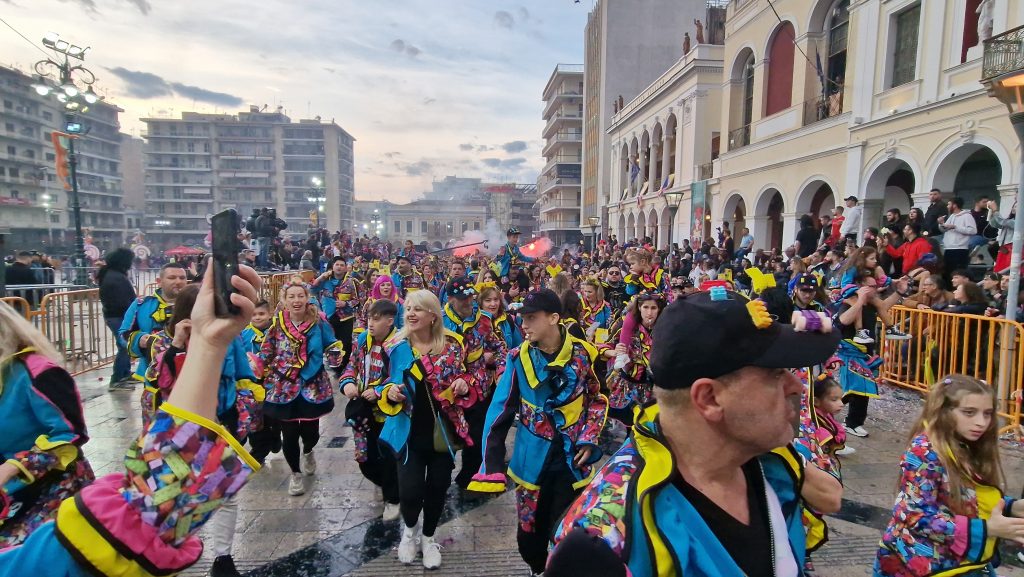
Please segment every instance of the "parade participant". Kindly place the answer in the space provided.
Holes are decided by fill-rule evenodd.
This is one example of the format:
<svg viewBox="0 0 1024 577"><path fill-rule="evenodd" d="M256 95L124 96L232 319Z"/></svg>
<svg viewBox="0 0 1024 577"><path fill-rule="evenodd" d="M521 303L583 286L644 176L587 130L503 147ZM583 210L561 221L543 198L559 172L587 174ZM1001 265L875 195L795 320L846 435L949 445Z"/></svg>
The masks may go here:
<svg viewBox="0 0 1024 577"><path fill-rule="evenodd" d="M801 382L789 369L820 364L834 352L838 336L819 332L797 332L790 326L774 322L759 301L750 301L737 293L718 288L690 295L667 307L655 328L651 361L657 404L639 414L630 437L571 506L555 533L555 545L545 576L585 575L682 575L704 577L797 575L804 556L805 537L801 522L802 500L827 513L840 509L841 486L834 478L814 467L807 467L791 445ZM593 572L580 571L581 566L592 568L594 559L603 563Z"/></svg>
<svg viewBox="0 0 1024 577"><path fill-rule="evenodd" d="M515 317L509 316L500 290L495 283L485 283L477 286L480 309L491 318L492 326L506 344L507 350L511 350L519 346L523 341L522 332Z"/></svg>
<svg viewBox="0 0 1024 577"><path fill-rule="evenodd" d="M821 301L823 295L820 290L819 277L811 273L806 272L801 274L794 279L794 288L792 294L792 298L794 310L799 311L807 310L817 312L826 312L826 308Z"/></svg>
<svg viewBox="0 0 1024 577"><path fill-rule="evenodd" d="M625 366L611 370L606 381L609 404L609 416L628 426L633 424L633 409L637 406L645 406L651 403L653 395L653 378L650 371L650 358L654 326L666 305L664 296L654 293L641 293L634 298L627 308L625 315L632 317L635 328L633 337L628 345L619 342L614 348L605 347L602 354L610 360L619 355L625 355L628 359Z"/></svg>
<svg viewBox="0 0 1024 577"><path fill-rule="evenodd" d="M528 276L530 284L529 292L539 290L543 287L543 269L539 264L533 263L528 267Z"/></svg>
<svg viewBox="0 0 1024 577"><path fill-rule="evenodd" d="M626 295L631 296L646 291L660 293L667 292L667 276L661 268L656 267L652 264L653 255L648 249L629 249L625 255L625 260L629 267L629 272L624 279L626 286Z"/></svg>
<svg viewBox="0 0 1024 577"><path fill-rule="evenodd" d="M447 291L449 299L443 310L443 320L445 329L459 335L464 348L466 370L477 390L478 403L465 407L465 417L470 427L470 435L474 443L464 449L462 457L462 467L454 480L459 487L466 488L479 468L482 461L481 450L481 440L487 409L493 390L493 383L504 373L507 350L505 341L494 331L490 315L483 314L475 300L477 292L469 277L453 278L448 284Z"/></svg>
<svg viewBox="0 0 1024 577"><path fill-rule="evenodd" d="M398 256L396 270L391 276L395 288L400 298L405 299L409 293L425 288L425 283L422 275L413 268L412 260L407 256Z"/></svg>
<svg viewBox="0 0 1024 577"><path fill-rule="evenodd" d="M395 288L391 277L385 275L381 275L376 278L360 312L355 331L356 335L367 329L368 323L368 312L373 303L379 300L389 300L397 305L398 311L398 315L395 320L395 324L396 328L402 328L403 318L404 312L402 303Z"/></svg>
<svg viewBox="0 0 1024 577"><path fill-rule="evenodd" d="M505 491L506 479L505 451L507 434L514 421L518 419L512 459L507 468L507 476L514 480L518 516L517 541L520 554L535 575L542 573L547 559L549 537L561 514L594 475L593 465L601 456L598 439L606 419L607 401L591 368L598 353L590 344L569 335L561 323L562 303L553 291L543 290L527 294L520 312L526 342L509 353L506 371L498 386L487 414L484 438L485 461L469 489L484 492Z"/></svg>
<svg viewBox="0 0 1024 577"><path fill-rule="evenodd" d="M320 438L319 419L334 409L332 384L325 368L336 368L340 362L341 344L335 339L333 330L312 302L308 286L292 281L281 287L282 308L277 314L271 327L266 333L259 355L262 381L266 391L264 414L279 421L283 438L282 445L285 458L292 472L287 492L294 496L305 494L303 474L310 477L317 470L313 450ZM301 468L300 463L300 437L302 442Z"/></svg>
<svg viewBox="0 0 1024 577"><path fill-rule="evenodd" d="M395 332L394 323L398 308L391 300L378 300L371 306L368 316L369 329L358 336L348 364L339 382L340 389L349 400L346 410L346 419L352 426L356 460L363 476L380 489L385 505L381 520L390 521L397 520L400 514L398 485L396 464L392 455L380 450L378 440L386 417L377 406L378 397L376 389L387 376L387 364L384 352L385 343Z"/></svg>
<svg viewBox="0 0 1024 577"><path fill-rule="evenodd" d="M426 262L421 266L422 274L425 284L424 288L430 291L438 297L443 289L443 284L441 276L437 272L434 264L430 262Z"/></svg>
<svg viewBox="0 0 1024 577"><path fill-rule="evenodd" d="M578 339L583 340L587 340L587 335L578 320L582 312L582 307L581 300L575 291L571 289L561 292L562 312L562 324L569 334Z"/></svg>
<svg viewBox="0 0 1024 577"><path fill-rule="evenodd" d="M588 277L581 282L582 308L580 322L588 336L588 340L594 343L598 328L607 331L610 327L613 319L611 307L605 300L604 290L600 281L595 277ZM604 335L606 341L607 334Z"/></svg>
<svg viewBox="0 0 1024 577"><path fill-rule="evenodd" d="M19 313L5 303L0 303L0 400L0 420L4 425L4 434L0 440L0 506L0 549L20 544L42 525L55 518L61 501L73 495L94 480L93 472L81 449L88 439L81 401L73 378L60 366L62 358L46 337Z"/></svg>
<svg viewBox="0 0 1024 577"><path fill-rule="evenodd" d="M227 348L220 373L216 420L242 445L258 418L259 406L264 398L264 388L255 383L244 340L240 337L233 340ZM192 313L200 288L197 284L185 286L176 300L174 313L164 330L160 332L151 347L151 361L147 374L147 381L157 386L158 394L152 399L150 414L143 413L144 430L148 428L158 409L173 391L181 367L191 344ZM225 500L213 521L212 534L214 560L211 572L212 577L239 577L231 554L238 514L238 504L236 496Z"/></svg>
<svg viewBox="0 0 1024 577"><path fill-rule="evenodd" d="M186 271L180 264L169 263L162 266L157 281L159 285L154 295L137 298L125 313L124 320L119 330L119 336L127 342L130 357L139 359L138 365L133 375L136 380L144 382L149 362L149 348L156 332L163 328L173 311L173 306L178 294L186 284Z"/></svg>
<svg viewBox="0 0 1024 577"><path fill-rule="evenodd" d="M998 559L996 551L999 538L1024 543L1024 502L1002 496L1003 477L999 453L997 406L992 389L982 381L962 375L950 375L942 379L931 388L922 413L912 429L910 445L901 462L901 475L892 517L884 532L874 567L874 575L882 577L915 577L923 575L994 575Z"/></svg>
<svg viewBox="0 0 1024 577"><path fill-rule="evenodd" d="M455 453L459 446L473 444L463 410L479 401L477 387L465 367L466 353L459 336L444 329L443 316L439 301L428 290L410 294L405 311L405 325L386 345L389 367L387 382L378 388L380 410L388 416L378 441L397 458L400 505L403 527L398 553L398 560L407 566L415 560L418 533L422 535L420 542L424 568L435 569L441 565L440 545L434 536L443 508L454 465ZM417 523L422 512L422 524Z"/></svg>
<svg viewBox="0 0 1024 577"><path fill-rule="evenodd" d="M336 256L330 260L330 270L317 277L312 283L313 294L320 301L322 310L334 331L335 338L341 342L345 351L350 351L354 328L355 318L360 309L363 296L357 277L350 273L348 264L343 256ZM345 362L345 357L343 357L341 367Z"/></svg>
<svg viewBox="0 0 1024 577"><path fill-rule="evenodd" d="M524 263L532 263L536 259L523 254L518 244L520 239L521 234L519 229L515 227L511 227L506 231L507 242L498 251L495 261L500 264L500 269L499 273L501 277L508 277L512 266Z"/></svg>
<svg viewBox="0 0 1024 577"><path fill-rule="evenodd" d="M272 324L273 320L269 304L266 300L261 300L255 305L250 323L242 330L241 337L254 374L260 372L258 354L264 340L265 334ZM280 426L276 419L260 414L260 425L253 430L248 437L252 456L262 466L268 454L280 452L282 444Z"/></svg>
<svg viewBox="0 0 1024 577"><path fill-rule="evenodd" d="M629 298L626 293L626 285L624 281L620 266L616 265L612 265L607 268L605 272L605 278L602 285L606 299L611 307L614 314L618 316L625 306Z"/></svg>
<svg viewBox="0 0 1024 577"><path fill-rule="evenodd" d="M193 354L188 355L179 375L179 382L151 426L130 448L125 460L125 471L105 476L80 491L73 499L65 499L60 505L55 522L43 524L20 546L0 550L0 577L32 575L173 575L193 565L200 557L204 548L195 534L216 510L243 487L250 473L259 467L224 428L215 424L219 370L228 347L248 320L258 293L259 277L249 267L239 267L239 275L232 277L232 286L239 293L230 297L241 313L223 319L215 318L212 274L206 277L192 316ZM9 495L0 492L0 511L7 512Z"/></svg>

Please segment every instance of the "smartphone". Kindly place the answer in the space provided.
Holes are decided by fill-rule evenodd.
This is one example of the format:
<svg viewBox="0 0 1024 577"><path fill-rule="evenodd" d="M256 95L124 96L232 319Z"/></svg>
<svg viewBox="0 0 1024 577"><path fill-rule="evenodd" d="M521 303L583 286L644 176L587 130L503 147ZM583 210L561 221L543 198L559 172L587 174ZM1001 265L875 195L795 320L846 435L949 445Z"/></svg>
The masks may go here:
<svg viewBox="0 0 1024 577"><path fill-rule="evenodd" d="M211 266L214 277L214 286L216 291L215 304L215 312L218 317L224 317L239 314L240 309L231 302L230 295L236 292L232 286L230 278L238 274L239 220L237 212L233 209L227 209L216 214L211 218L212 260Z"/></svg>

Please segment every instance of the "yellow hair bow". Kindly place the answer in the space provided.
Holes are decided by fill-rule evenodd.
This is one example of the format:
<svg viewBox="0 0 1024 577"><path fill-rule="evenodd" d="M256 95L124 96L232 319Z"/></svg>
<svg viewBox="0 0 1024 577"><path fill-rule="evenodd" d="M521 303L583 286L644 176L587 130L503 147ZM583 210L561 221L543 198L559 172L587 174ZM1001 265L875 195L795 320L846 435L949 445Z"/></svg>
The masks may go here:
<svg viewBox="0 0 1024 577"><path fill-rule="evenodd" d="M486 281L482 282L479 282L474 285L474 287L477 293L478 294L482 293L483 290L487 288L497 288L497 284L493 281Z"/></svg>
<svg viewBox="0 0 1024 577"><path fill-rule="evenodd" d="M770 274L767 274L756 268L748 268L745 271L752 281L752 292L755 294L759 294L765 290L776 287L776 281L774 276Z"/></svg>

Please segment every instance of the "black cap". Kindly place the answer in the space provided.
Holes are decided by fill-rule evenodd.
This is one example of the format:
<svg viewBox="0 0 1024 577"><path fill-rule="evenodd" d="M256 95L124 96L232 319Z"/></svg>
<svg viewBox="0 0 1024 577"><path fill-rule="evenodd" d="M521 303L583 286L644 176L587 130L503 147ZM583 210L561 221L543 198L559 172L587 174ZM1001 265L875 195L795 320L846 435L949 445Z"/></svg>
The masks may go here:
<svg viewBox="0 0 1024 577"><path fill-rule="evenodd" d="M819 280L817 276L812 273L805 272L798 277L794 286L801 288L811 288L816 290L819 286Z"/></svg>
<svg viewBox="0 0 1024 577"><path fill-rule="evenodd" d="M448 284L446 288L446 294L451 298L470 298L477 294L474 284L469 277L463 276L452 279Z"/></svg>
<svg viewBox="0 0 1024 577"><path fill-rule="evenodd" d="M523 299L523 305L519 311L522 314L538 312L545 312L551 314L562 314L563 310L562 303L557 294L553 291L549 289L540 289L538 290L529 292Z"/></svg>
<svg viewBox="0 0 1024 577"><path fill-rule="evenodd" d="M850 195L843 200L846 201L850 201L859 202L859 198L853 195Z"/></svg>
<svg viewBox="0 0 1024 577"><path fill-rule="evenodd" d="M710 292L699 292L679 298L663 311L654 329L652 355L650 364L656 386L665 389L689 388L699 378L717 378L749 366L768 368L798 368L811 366L824 362L836 351L841 335L836 331L826 334L815 332L796 332L791 325L775 323L763 308L757 313L761 303L748 305L751 301L737 292L716 289ZM755 318L760 319L762 328L755 325Z"/></svg>
<svg viewBox="0 0 1024 577"><path fill-rule="evenodd" d="M508 236L521 234L520 230L516 227L509 227L511 228L507 229L506 235Z"/></svg>

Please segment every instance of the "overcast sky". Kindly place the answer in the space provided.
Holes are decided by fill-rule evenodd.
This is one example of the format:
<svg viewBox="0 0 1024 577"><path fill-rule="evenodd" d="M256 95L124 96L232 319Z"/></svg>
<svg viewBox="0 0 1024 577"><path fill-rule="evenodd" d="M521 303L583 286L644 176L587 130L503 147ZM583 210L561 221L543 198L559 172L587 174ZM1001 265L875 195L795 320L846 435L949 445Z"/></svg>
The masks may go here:
<svg viewBox="0 0 1024 577"><path fill-rule="evenodd" d="M181 111L234 112L256 105L282 106L293 120L318 116L336 121L356 138L356 197L401 201L411 200L430 187L431 179L452 175L533 183L541 167L542 91L556 63L583 63L583 30L592 0L575 3L571 0L403 0L397 1L309 0L0 0L0 16L35 43L49 30L76 44L92 46L86 63L98 78L97 90L125 110L121 117L123 131L136 134L144 127L137 119L144 116L179 115ZM0 23L0 62L26 69L43 55Z"/></svg>

